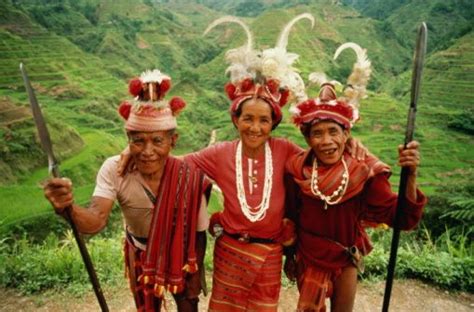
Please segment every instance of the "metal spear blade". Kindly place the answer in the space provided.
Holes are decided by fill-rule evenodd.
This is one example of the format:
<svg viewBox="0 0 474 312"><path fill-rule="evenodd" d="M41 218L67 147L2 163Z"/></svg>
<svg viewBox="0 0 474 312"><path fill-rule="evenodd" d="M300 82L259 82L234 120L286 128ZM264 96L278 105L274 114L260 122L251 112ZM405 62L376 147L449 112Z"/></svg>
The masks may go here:
<svg viewBox="0 0 474 312"><path fill-rule="evenodd" d="M421 83L422 71L426 52L427 40L427 28L426 23L423 22L419 28L415 51L414 62L412 77L411 92L411 99L410 106L416 105L418 100L420 87Z"/></svg>
<svg viewBox="0 0 474 312"><path fill-rule="evenodd" d="M48 159L48 167L51 174L55 177L59 175L57 167L57 161L54 154L51 141L49 132L46 125L38 102L26 71L26 69L22 63L20 63L20 71L21 71L25 87L27 91L34 119L37 129L42 148L47 155Z"/></svg>

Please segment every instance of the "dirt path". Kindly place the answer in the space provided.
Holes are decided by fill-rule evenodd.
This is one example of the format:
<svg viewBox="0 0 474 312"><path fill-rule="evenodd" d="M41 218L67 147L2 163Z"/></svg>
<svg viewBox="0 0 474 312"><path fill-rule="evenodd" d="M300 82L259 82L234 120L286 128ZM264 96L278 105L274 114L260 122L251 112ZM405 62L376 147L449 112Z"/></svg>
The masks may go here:
<svg viewBox="0 0 474 312"><path fill-rule="evenodd" d="M474 311L474 294L458 293L454 294L431 287L418 281L410 280L394 282L390 311L417 312L427 311L434 312L443 311L470 312ZM31 311L48 312L71 311L98 311L99 309L93 294L88 294L82 298L68 297L63 294L54 294L38 296L19 296L10 290L0 289L0 311ZM381 311L384 283L361 283L359 286L354 311ZM105 294L111 311L136 311L127 287L110 290L106 290ZM280 299L280 306L279 311L285 312L294 311L298 295L297 290L294 286L282 288ZM200 311L206 311L208 297L200 300ZM176 311L172 300L167 300L168 311Z"/></svg>

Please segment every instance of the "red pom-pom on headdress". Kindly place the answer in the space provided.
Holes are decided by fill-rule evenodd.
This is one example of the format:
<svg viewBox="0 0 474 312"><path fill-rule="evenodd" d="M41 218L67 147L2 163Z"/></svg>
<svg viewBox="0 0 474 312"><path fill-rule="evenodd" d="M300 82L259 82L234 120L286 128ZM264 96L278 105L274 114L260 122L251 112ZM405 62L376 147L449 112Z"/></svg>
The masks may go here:
<svg viewBox="0 0 474 312"><path fill-rule="evenodd" d="M122 102L118 109L119 114L126 120L128 120L131 111L132 105L126 101L125 101L123 102Z"/></svg>
<svg viewBox="0 0 474 312"><path fill-rule="evenodd" d="M309 99L297 105L298 110L299 109L301 117L316 109L316 107L313 99Z"/></svg>
<svg viewBox="0 0 474 312"><path fill-rule="evenodd" d="M177 115L186 105L185 101L182 98L178 97L174 97L170 100L169 104L170 108L173 112L173 115Z"/></svg>
<svg viewBox="0 0 474 312"><path fill-rule="evenodd" d="M275 94L277 91L278 93L280 83L279 82L279 81L274 79L270 79L266 82L266 86L267 86L270 93Z"/></svg>
<svg viewBox="0 0 474 312"><path fill-rule="evenodd" d="M160 84L159 87L160 97L163 97L170 88L171 86L171 81L168 79L163 79Z"/></svg>
<svg viewBox="0 0 474 312"><path fill-rule="evenodd" d="M240 91L242 92L246 92L250 90L254 85L254 83L252 79L251 78L247 78L242 81L241 80L240 87Z"/></svg>
<svg viewBox="0 0 474 312"><path fill-rule="evenodd" d="M129 93L134 96L136 97L137 96L142 92L142 83L140 79L138 78L134 78L129 81Z"/></svg>
<svg viewBox="0 0 474 312"><path fill-rule="evenodd" d="M224 88L227 95L230 100L234 100L236 97L235 90L236 92L236 86L230 82L226 84Z"/></svg>
<svg viewBox="0 0 474 312"><path fill-rule="evenodd" d="M279 102L280 107L282 107L286 104L287 104L289 98L290 92L288 89L280 89L280 92L281 96Z"/></svg>

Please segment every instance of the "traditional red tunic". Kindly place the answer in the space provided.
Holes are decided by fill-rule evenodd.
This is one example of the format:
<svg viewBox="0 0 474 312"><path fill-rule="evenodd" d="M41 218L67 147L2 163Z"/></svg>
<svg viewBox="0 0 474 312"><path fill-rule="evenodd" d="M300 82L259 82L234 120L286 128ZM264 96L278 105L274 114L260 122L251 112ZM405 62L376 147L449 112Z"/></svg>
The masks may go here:
<svg viewBox="0 0 474 312"><path fill-rule="evenodd" d="M214 269L212 294L209 305L209 311L246 311L250 310L267 311L276 311L280 287L282 248L280 244L272 243L249 243L241 242L225 234L216 240L214 255ZM269 142L272 153L273 175L270 205L263 220L253 222L249 221L242 212L237 195L235 158L238 141L220 143L193 154L187 156L185 161L194 163L216 182L224 196L224 209L219 221L227 233L262 239L274 239L279 236L284 213L285 195L284 183L285 165L287 158L301 151L299 147L285 139L270 138ZM265 159L264 154L254 160L242 155L242 167L245 192L247 201L250 206L254 207L261 203L263 193L263 183L265 176ZM252 174L256 179L257 183L250 182L247 173Z"/></svg>
<svg viewBox="0 0 474 312"><path fill-rule="evenodd" d="M278 235L284 213L285 191L283 180L286 162L289 157L300 152L301 148L287 140L279 138L270 138L269 142L273 159L273 179L270 206L263 220L255 222L249 221L242 212L237 195L235 163L236 151L238 141L222 142L186 156L185 161L196 165L218 185L224 196L224 208L221 221L225 231L232 233L247 234L253 237L266 238L273 238ZM258 182L252 186L252 194L249 187L249 179L243 178L246 197L248 204L253 207L257 206L262 200L265 172L265 157L262 153L257 159L251 159L244 155L242 157L242 170L245 178L251 162L252 170Z"/></svg>
<svg viewBox="0 0 474 312"><path fill-rule="evenodd" d="M363 222L380 223L392 225L397 205L397 194L393 193L388 179L390 175L389 167L379 161L374 157L369 155L364 162L359 162L344 153L344 158L348 166L349 176L348 187L341 201L334 205L328 205L326 210L324 201L312 194L310 187L313 155L310 150L288 159L288 170L300 188L299 198L297 228L298 235L297 250L297 259L302 262L302 268L313 268L331 273L333 279L341 269L352 264L350 255L347 251L347 247L356 246L365 256L371 251L372 247L369 239L364 229ZM343 170L342 161L330 167L318 167L319 187L323 194L330 194L339 187ZM401 230L409 230L416 226L421 219L423 206L427 203L426 197L417 189L417 202L407 201L407 205L403 207L401 226ZM304 275L305 269L299 271L301 286L304 281L300 278ZM322 282L321 286L329 290L329 285ZM302 288L301 296L308 291Z"/></svg>

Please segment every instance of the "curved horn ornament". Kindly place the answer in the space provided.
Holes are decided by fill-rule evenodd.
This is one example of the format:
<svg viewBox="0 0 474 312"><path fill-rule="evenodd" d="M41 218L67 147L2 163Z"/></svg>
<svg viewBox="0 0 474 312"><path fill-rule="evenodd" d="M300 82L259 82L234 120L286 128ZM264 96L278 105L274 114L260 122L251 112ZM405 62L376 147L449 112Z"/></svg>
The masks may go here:
<svg viewBox="0 0 474 312"><path fill-rule="evenodd" d="M290 89L298 102L306 99L305 86L303 81L297 71L292 65L298 58L298 54L286 52L290 31L297 22L303 19L307 19L311 21L311 27L314 28L314 17L308 13L304 13L297 16L287 23L281 32L274 48L264 50L262 53L262 71L263 75L273 77L280 80L282 86Z"/></svg>
<svg viewBox="0 0 474 312"><path fill-rule="evenodd" d="M226 69L226 73L230 73L231 82L236 82L249 77L255 78L256 75L255 70L258 65L258 55L253 49L253 37L251 32L247 25L238 18L231 16L225 16L218 19L211 23L205 30L204 35L208 34L213 29L217 26L226 23L235 23L241 26L245 31L247 38L247 43L238 48L232 49L226 52L225 59L231 65Z"/></svg>
<svg viewBox="0 0 474 312"><path fill-rule="evenodd" d="M285 50L287 46L289 34L293 26L299 21L303 19L307 19L312 22L311 23L311 29L315 28L314 27L315 22L314 17L310 14L308 13L304 13L299 15L294 18L288 23L287 24L281 32L278 40L276 46L276 48L281 48Z"/></svg>
<svg viewBox="0 0 474 312"><path fill-rule="evenodd" d="M350 104L351 104L358 108L359 104L359 100L366 97L366 87L370 78L371 70L371 63L368 59L366 49L361 48L358 44L352 42L348 42L341 45L336 51L334 57L335 61L343 50L350 48L356 53L357 59L353 66L353 69L347 81L347 86L344 90L344 93Z"/></svg>

